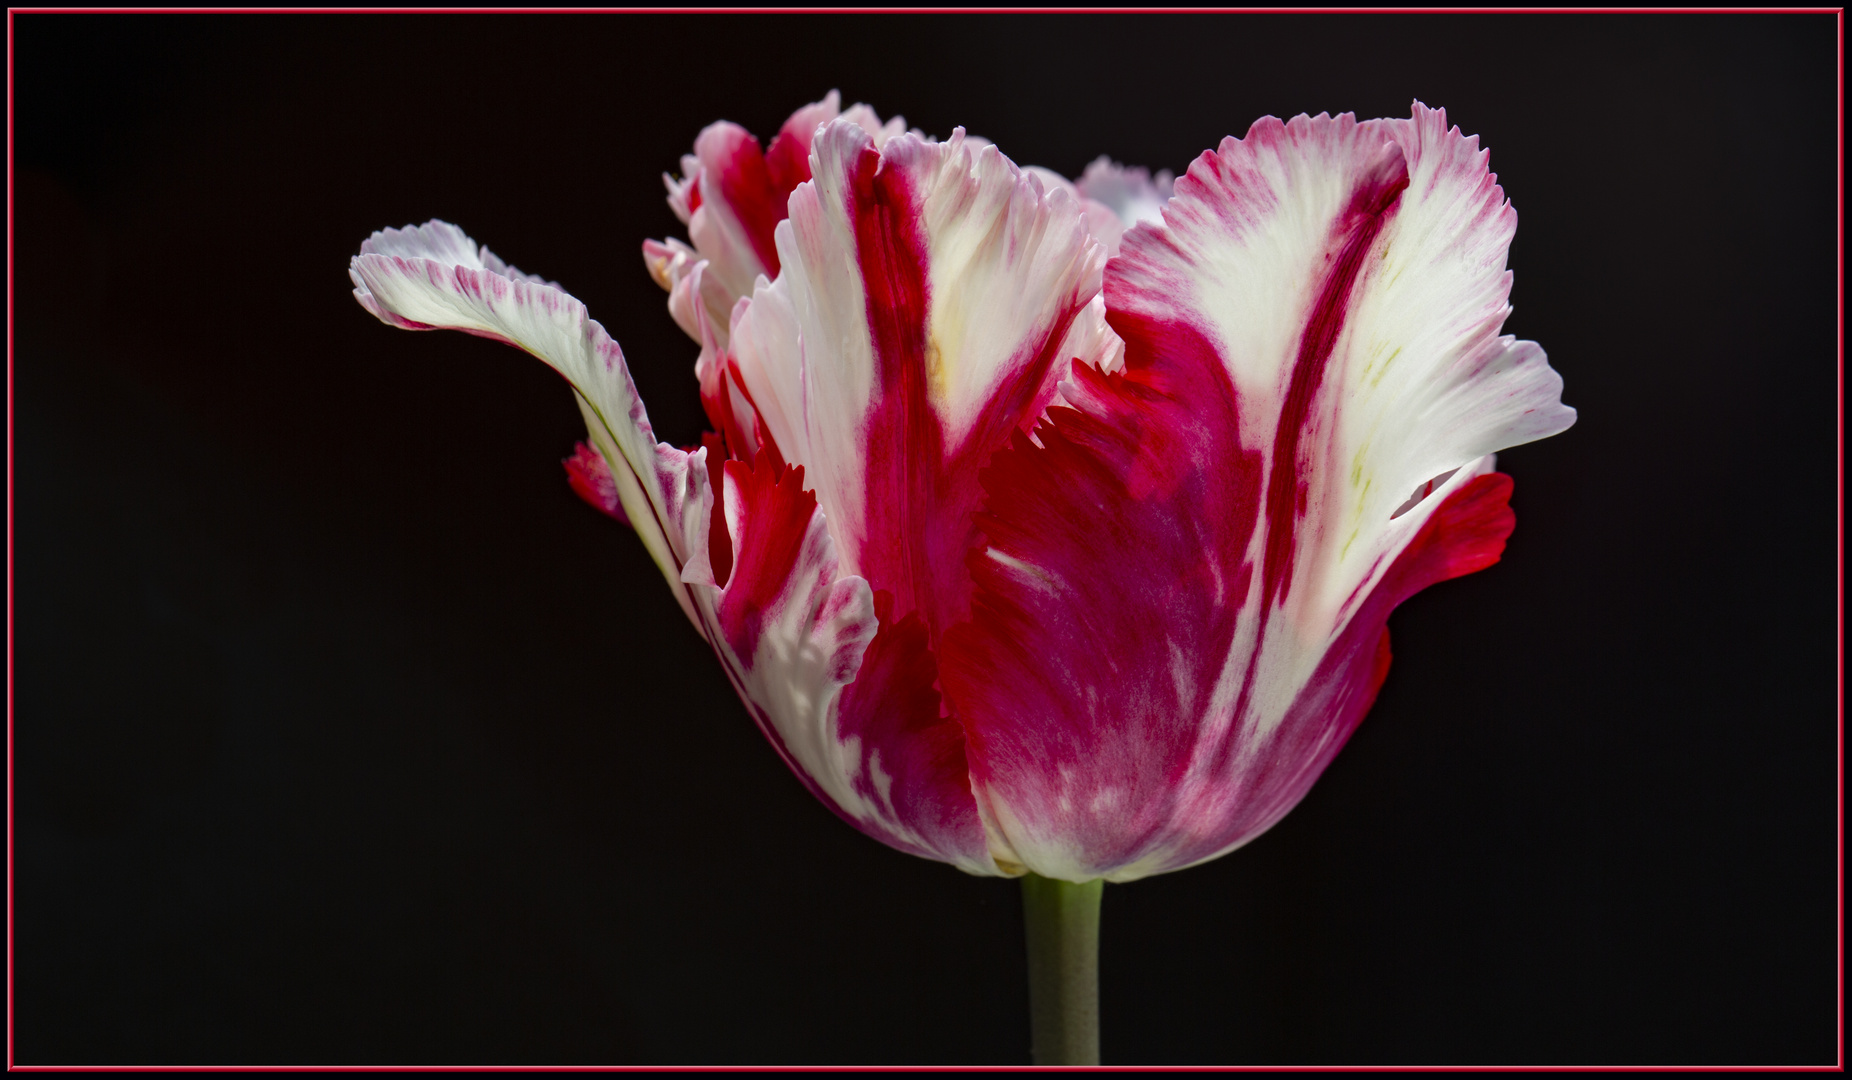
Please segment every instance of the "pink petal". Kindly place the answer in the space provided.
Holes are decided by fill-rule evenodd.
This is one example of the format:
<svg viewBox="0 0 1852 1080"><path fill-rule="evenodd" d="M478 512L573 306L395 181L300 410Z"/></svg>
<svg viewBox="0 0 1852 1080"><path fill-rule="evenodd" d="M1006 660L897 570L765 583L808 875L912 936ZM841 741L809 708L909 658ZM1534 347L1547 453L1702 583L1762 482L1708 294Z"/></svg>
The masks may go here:
<svg viewBox="0 0 1852 1080"><path fill-rule="evenodd" d="M885 819L894 825L881 839L902 850L951 862L970 873L999 874L971 789L964 731L956 719L942 714L936 659L930 647L928 628L917 611L897 620L893 614L893 595L883 590L873 597L881 629L870 644L855 679L845 690L839 723L839 736L857 748L866 765L856 779L859 794L886 810Z"/></svg>
<svg viewBox="0 0 1852 1080"><path fill-rule="evenodd" d="M1258 455L1242 451L1233 386L1212 350L1185 337L1160 354L1127 333L1127 370L1108 376L1076 364L1072 392L1080 409L1057 407L1036 431L1040 448L1019 433L984 473L988 510L979 517L984 542L968 559L976 590L970 622L950 629L942 649L941 684L966 724L974 787L984 812L1021 862L1043 875L1085 881L1133 863L1170 838L1169 818L1204 723L1229 705L1218 691L1237 636L1252 574L1245 557L1255 531L1261 480Z"/></svg>
<svg viewBox="0 0 1852 1080"><path fill-rule="evenodd" d="M1194 785L1175 816L1184 824L1182 841L1146 872L1179 868L1218 857L1265 832L1300 801L1366 715L1389 670L1391 658L1387 618L1398 604L1432 584L1481 570L1497 562L1516 521L1507 504L1513 487L1510 477L1494 472L1478 471L1441 500L1329 648L1264 744L1251 750L1252 762L1220 761L1224 782Z"/></svg>
<svg viewBox="0 0 1852 1080"><path fill-rule="evenodd" d="M1161 171L1154 177L1146 168L1124 166L1102 155L1090 164L1076 183L1080 195L1108 207L1128 228L1140 222L1162 222L1161 208L1173 194L1175 179L1168 170Z"/></svg>

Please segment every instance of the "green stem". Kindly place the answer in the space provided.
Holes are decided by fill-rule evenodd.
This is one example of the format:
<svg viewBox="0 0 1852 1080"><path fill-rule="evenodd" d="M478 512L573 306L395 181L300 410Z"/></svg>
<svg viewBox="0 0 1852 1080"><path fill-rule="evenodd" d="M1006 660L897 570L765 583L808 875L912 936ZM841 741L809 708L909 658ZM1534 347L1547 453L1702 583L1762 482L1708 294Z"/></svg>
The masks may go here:
<svg viewBox="0 0 1852 1080"><path fill-rule="evenodd" d="M1098 931L1103 879L1079 885L1029 874L1022 878L1029 972L1033 1062L1038 1065L1096 1065L1100 1062L1098 1004Z"/></svg>

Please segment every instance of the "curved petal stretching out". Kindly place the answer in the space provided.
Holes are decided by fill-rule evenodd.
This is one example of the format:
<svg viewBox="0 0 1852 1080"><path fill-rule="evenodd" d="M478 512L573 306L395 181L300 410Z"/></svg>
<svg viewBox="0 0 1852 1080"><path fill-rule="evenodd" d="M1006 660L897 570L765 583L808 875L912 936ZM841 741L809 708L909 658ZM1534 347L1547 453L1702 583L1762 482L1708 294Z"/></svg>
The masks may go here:
<svg viewBox="0 0 1852 1080"><path fill-rule="evenodd" d="M686 508L705 497L706 475L685 453L656 442L618 344L587 313L583 305L553 284L511 268L454 226L436 220L421 226L376 232L349 265L357 301L382 321L407 330L456 329L516 346L544 360L572 384L593 443L608 463L622 508L692 618L694 613L681 578L691 562L706 563L705 524Z"/></svg>
<svg viewBox="0 0 1852 1080"><path fill-rule="evenodd" d="M406 329L455 329L515 345L549 364L572 384L597 453L607 465L602 478L581 460L578 468L602 509L604 477L614 485L620 506L663 571L686 613L709 642L755 719L799 778L838 814L884 843L994 874L965 785L964 836L956 835L956 816L928 799L915 806L905 801L931 774L933 761L897 761L892 740L909 736L906 716L865 717L870 702L932 693L905 665L887 660L856 696L847 718L854 730L839 732L843 688L855 679L865 653L881 658L874 596L863 578L840 573L834 544L814 496L803 489L803 468L781 469L765 455L756 467L710 460L710 448L686 452L656 442L618 345L577 301L556 286L508 267L453 226L435 220L422 226L373 234L349 267L357 300L383 322ZM724 489L724 514L714 514L716 486ZM963 785L962 744L956 766Z"/></svg>
<svg viewBox="0 0 1852 1080"><path fill-rule="evenodd" d="M1110 376L1079 367L1034 443L1019 436L987 473L983 547L970 556L977 591L972 622L951 632L942 657L942 686L968 728L974 784L987 819L1031 870L1072 880L1127 880L1213 857L1257 835L1292 806L1367 710L1387 661L1383 620L1408 589L1493 561L1510 523L1490 452L1566 429L1574 414L1559 403L1561 383L1535 344L1499 336L1511 280L1503 262L1516 221L1474 141L1446 128L1443 115L1417 105L1412 120L1359 123L1349 116L1265 120L1195 162L1163 210L1163 223L1134 226L1106 274L1107 317L1126 344L1126 371Z"/></svg>

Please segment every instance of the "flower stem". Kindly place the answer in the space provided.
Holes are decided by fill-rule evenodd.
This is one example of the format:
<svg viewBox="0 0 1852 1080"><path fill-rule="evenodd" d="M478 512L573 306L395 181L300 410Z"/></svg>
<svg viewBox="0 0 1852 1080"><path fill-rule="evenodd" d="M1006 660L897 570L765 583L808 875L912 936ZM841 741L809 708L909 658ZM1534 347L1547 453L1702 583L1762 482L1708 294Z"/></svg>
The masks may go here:
<svg viewBox="0 0 1852 1080"><path fill-rule="evenodd" d="M1032 1057L1036 1065L1095 1065L1100 1063L1098 1005L1098 931L1103 879L1077 885L1032 874L1022 877L1030 989Z"/></svg>

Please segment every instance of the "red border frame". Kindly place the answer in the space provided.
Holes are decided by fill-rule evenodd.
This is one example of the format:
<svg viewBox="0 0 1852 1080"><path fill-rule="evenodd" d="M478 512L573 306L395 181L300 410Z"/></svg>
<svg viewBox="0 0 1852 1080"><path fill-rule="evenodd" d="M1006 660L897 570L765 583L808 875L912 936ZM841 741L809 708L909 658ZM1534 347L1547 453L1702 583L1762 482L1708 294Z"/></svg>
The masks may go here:
<svg viewBox="0 0 1852 1080"><path fill-rule="evenodd" d="M1068 1066L19 1066L14 1059L14 16L20 14L1832 14L1837 17L1837 991L1841 1014L1836 1064L1819 1066L1101 1066L1092 1071L1196 1072L1194 1071L1379 1072L1543 1071L1720 1072L1722 1071L1844 1071L1844 359L1845 359L1844 7L520 7L353 8L353 7L9 7L7 11L7 1070L189 1072L263 1071L1068 1071Z"/></svg>

